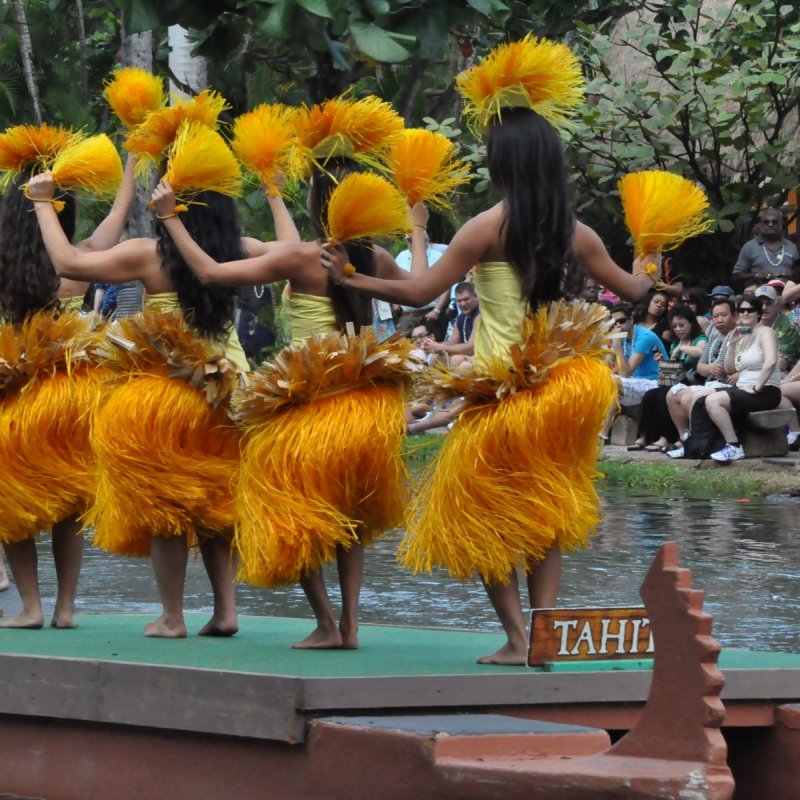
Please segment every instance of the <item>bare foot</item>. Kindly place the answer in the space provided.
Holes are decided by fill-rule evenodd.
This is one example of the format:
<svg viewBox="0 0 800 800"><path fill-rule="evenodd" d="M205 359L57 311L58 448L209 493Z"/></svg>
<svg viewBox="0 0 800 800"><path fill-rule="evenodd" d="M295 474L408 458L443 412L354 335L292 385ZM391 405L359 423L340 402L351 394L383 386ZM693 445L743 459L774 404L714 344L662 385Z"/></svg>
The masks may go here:
<svg viewBox="0 0 800 800"><path fill-rule="evenodd" d="M58 615L54 614L50 622L50 626L57 629L71 629L79 627L72 615Z"/></svg>
<svg viewBox="0 0 800 800"><path fill-rule="evenodd" d="M16 615L8 618L0 619L0 628L37 629L41 629L44 623L44 619L41 611L37 612L26 612L24 611Z"/></svg>
<svg viewBox="0 0 800 800"><path fill-rule="evenodd" d="M484 664L511 665L525 665L527 661L527 649L521 651L506 644L494 653L477 659L477 663Z"/></svg>
<svg viewBox="0 0 800 800"><path fill-rule="evenodd" d="M0 592L7 590L10 584L10 582L6 572L4 571L0 573Z"/></svg>
<svg viewBox="0 0 800 800"><path fill-rule="evenodd" d="M231 618L221 617L214 615L207 623L198 630L198 636L230 637L236 634L239 629L237 619L235 615Z"/></svg>
<svg viewBox="0 0 800 800"><path fill-rule="evenodd" d="M342 635L337 628L325 629L317 627L310 635L303 640L292 644L292 649L341 649L343 645Z"/></svg>
<svg viewBox="0 0 800 800"><path fill-rule="evenodd" d="M349 649L354 650L358 649L359 645L357 634L358 632L358 625L351 629L344 625L340 625L339 629L341 636L342 643L341 645L342 649Z"/></svg>
<svg viewBox="0 0 800 800"><path fill-rule="evenodd" d="M159 618L145 626L145 636L155 638L185 638L188 634L183 620L177 621L178 622L169 620L162 614Z"/></svg>

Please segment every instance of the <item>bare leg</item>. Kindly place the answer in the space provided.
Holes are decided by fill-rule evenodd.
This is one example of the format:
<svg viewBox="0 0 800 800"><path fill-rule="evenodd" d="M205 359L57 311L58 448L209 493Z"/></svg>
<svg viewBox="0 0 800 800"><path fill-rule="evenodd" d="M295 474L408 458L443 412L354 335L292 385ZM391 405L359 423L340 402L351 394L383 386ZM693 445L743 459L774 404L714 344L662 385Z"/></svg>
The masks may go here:
<svg viewBox="0 0 800 800"><path fill-rule="evenodd" d="M557 546L552 546L548 551L544 559L529 568L527 579L528 589L531 608L552 608L556 606L558 593L560 585L562 554Z"/></svg>
<svg viewBox="0 0 800 800"><path fill-rule="evenodd" d="M667 396L667 405L670 416L678 432L679 439L682 439L684 433L689 427L689 415L688 411L691 403L691 392L683 390L675 394L669 393Z"/></svg>
<svg viewBox="0 0 800 800"><path fill-rule="evenodd" d="M8 590L9 584L9 579L6 570L4 560L3 549L1 544L0 547L0 591Z"/></svg>
<svg viewBox="0 0 800 800"><path fill-rule="evenodd" d="M186 536L166 536L156 535L151 538L151 558L156 581L163 608L162 616L145 626L145 635L149 637L170 638L183 638L187 635L183 612L183 598L188 554Z"/></svg>
<svg viewBox="0 0 800 800"><path fill-rule="evenodd" d="M736 442L737 438L730 415L730 399L726 392L718 392L706 399L706 409L711 420L715 424L722 434L726 442L731 443Z"/></svg>
<svg viewBox="0 0 800 800"><path fill-rule="evenodd" d="M342 637L338 628L324 581L321 570L316 570L306 574L301 578L300 582L316 618L317 626L313 632L305 639L292 645L296 649L338 649L342 647Z"/></svg>
<svg viewBox="0 0 800 800"><path fill-rule="evenodd" d="M38 629L42 627L44 620L42 611L38 580L38 561L35 541L31 539L23 541L4 545L6 554L22 603L22 609L20 613L12 617L0 619L0 627L9 628L21 628Z"/></svg>
<svg viewBox="0 0 800 800"><path fill-rule="evenodd" d="M234 583L233 578L234 568L229 537L215 536L201 539L200 548L205 568L211 583L214 599L214 612L212 618L197 633L201 636L233 636L238 630L238 624Z"/></svg>
<svg viewBox="0 0 800 800"><path fill-rule="evenodd" d="M520 599L518 582L516 571L512 571L507 582L500 584L488 584L484 579L484 586L488 596L507 636L507 643L494 653L479 658L478 663L486 664L525 665L527 657L527 633Z"/></svg>
<svg viewBox="0 0 800 800"><path fill-rule="evenodd" d="M68 518L54 525L52 533L52 543L57 582L57 596L51 626L55 628L73 628L78 626L73 617L84 546L84 537L80 534L81 526L75 518Z"/></svg>
<svg viewBox="0 0 800 800"><path fill-rule="evenodd" d="M337 548L337 561L342 601L342 612L339 627L343 649L358 649L358 624L357 619L361 587L363 578L364 548L360 541L347 549Z"/></svg>

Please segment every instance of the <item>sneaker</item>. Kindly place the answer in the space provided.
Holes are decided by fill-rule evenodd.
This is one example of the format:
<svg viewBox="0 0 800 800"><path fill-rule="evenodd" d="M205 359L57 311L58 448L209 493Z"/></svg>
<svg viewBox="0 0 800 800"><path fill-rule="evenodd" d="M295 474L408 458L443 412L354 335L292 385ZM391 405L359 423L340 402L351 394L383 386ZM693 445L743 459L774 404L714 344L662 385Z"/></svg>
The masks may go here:
<svg viewBox="0 0 800 800"><path fill-rule="evenodd" d="M745 458L743 447L730 444L726 444L721 450L711 453L710 457L719 462L728 462L738 460Z"/></svg>
<svg viewBox="0 0 800 800"><path fill-rule="evenodd" d="M787 441L790 451L797 451L800 447L800 432L796 431L789 431L787 434Z"/></svg>
<svg viewBox="0 0 800 800"><path fill-rule="evenodd" d="M684 457L684 448L682 444L670 450L666 453L668 457L676 459Z"/></svg>

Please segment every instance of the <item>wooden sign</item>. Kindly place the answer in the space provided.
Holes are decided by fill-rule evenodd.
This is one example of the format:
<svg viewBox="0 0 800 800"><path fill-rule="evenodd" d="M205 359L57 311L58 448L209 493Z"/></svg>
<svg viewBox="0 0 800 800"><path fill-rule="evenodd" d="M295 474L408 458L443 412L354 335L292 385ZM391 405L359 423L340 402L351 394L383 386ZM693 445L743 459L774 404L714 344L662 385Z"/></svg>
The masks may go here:
<svg viewBox="0 0 800 800"><path fill-rule="evenodd" d="M629 608L561 609L533 609L532 614L528 666L540 666L548 662L601 660L638 659L652 657L654 649L647 611L642 607Z"/></svg>

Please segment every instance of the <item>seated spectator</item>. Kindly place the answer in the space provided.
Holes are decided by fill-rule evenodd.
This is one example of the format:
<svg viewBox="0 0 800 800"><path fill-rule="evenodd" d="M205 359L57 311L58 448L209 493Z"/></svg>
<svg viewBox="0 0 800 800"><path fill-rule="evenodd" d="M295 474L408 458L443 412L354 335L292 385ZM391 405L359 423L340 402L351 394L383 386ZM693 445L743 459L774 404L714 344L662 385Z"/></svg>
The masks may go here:
<svg viewBox="0 0 800 800"><path fill-rule="evenodd" d="M474 338L476 330L476 324L479 318L479 300L473 284L467 281L457 284L455 292L456 301L459 311L448 339L444 342L438 342L430 338L423 343L423 349L429 354L449 356L448 363L454 365L462 361L466 358L471 358L474 353Z"/></svg>
<svg viewBox="0 0 800 800"><path fill-rule="evenodd" d="M636 324L655 333L666 346L672 338L667 318L668 297L664 292L656 291L650 291L645 296L635 307L633 312Z"/></svg>
<svg viewBox="0 0 800 800"><path fill-rule="evenodd" d="M788 277L794 262L798 257L797 247L791 241L783 236L784 214L778 209L766 208L761 211L758 223L755 228L755 236L742 247L733 270L734 286L744 286L752 282L752 277L757 275L768 276L764 282L776 277Z"/></svg>
<svg viewBox="0 0 800 800"><path fill-rule="evenodd" d="M8 588L10 584L5 565L4 560L4 554L3 549L1 544L0 546L0 591L4 591Z"/></svg>
<svg viewBox="0 0 800 800"><path fill-rule="evenodd" d="M730 374L738 372L736 386L717 389L705 398L705 407L710 419L724 437L725 445L719 450L710 454L712 459L724 463L744 458L744 451L738 439L733 420L752 412L777 408L781 401L779 358L777 337L773 329L761 324L763 296L744 295L738 304L739 323L730 335L725 360L725 371Z"/></svg>
<svg viewBox="0 0 800 800"><path fill-rule="evenodd" d="M450 291L442 294L433 304L420 309L409 306L397 306L399 317L396 327L398 332L408 336L415 326L428 322L431 326L431 330L434 337L440 340L444 338L447 325L446 313L450 300ZM429 267L434 265L441 257L448 245L427 243L427 258ZM406 271L411 271L411 251L407 248L398 253L395 259L398 266Z"/></svg>
<svg viewBox="0 0 800 800"><path fill-rule="evenodd" d="M683 305L688 306L695 315L703 333L708 335L708 331L711 325L708 303L708 297L704 289L700 287L694 287L682 291L678 302Z"/></svg>
<svg viewBox="0 0 800 800"><path fill-rule="evenodd" d="M638 435L636 441L628 450L639 450L643 449L653 452L667 452L677 437L677 432L670 416L667 404L667 397L672 387L657 386L644 394L641 404ZM687 381L692 380L694 372L708 340L701 328L697 316L688 305L677 305L671 309L668 315L670 325L676 340L672 345L670 351L670 359L680 361L683 365Z"/></svg>
<svg viewBox="0 0 800 800"><path fill-rule="evenodd" d="M582 288L578 299L588 302L595 303L599 301L600 297L601 288L595 279L591 277L584 277Z"/></svg>
<svg viewBox="0 0 800 800"><path fill-rule="evenodd" d="M736 305L733 299L717 296L712 305L712 327L708 342L704 349L696 368L698 374L703 381L702 385L686 385L680 384L672 388L667 395L667 407L679 438L675 449L668 451L669 456L679 457L683 455L682 442L688 437L692 406L698 397L705 396L712 393L718 388L725 388L734 384L738 375L727 376L724 365L729 333L733 331L737 323Z"/></svg>
<svg viewBox="0 0 800 800"><path fill-rule="evenodd" d="M769 285L762 285L753 293L762 300L762 312L761 325L772 328L777 336L779 352L779 369L783 372L788 371L797 361L800 356L800 331L788 315L783 313L780 299L774 287Z"/></svg>

